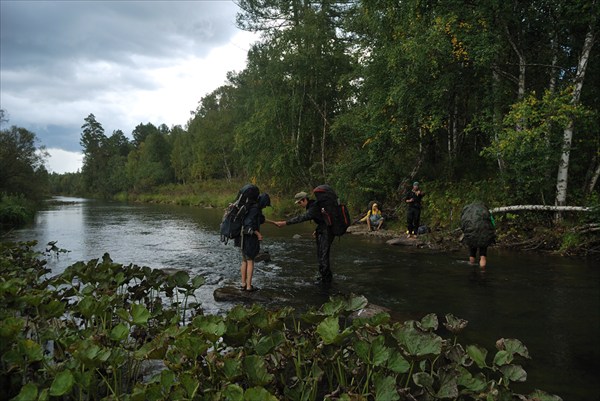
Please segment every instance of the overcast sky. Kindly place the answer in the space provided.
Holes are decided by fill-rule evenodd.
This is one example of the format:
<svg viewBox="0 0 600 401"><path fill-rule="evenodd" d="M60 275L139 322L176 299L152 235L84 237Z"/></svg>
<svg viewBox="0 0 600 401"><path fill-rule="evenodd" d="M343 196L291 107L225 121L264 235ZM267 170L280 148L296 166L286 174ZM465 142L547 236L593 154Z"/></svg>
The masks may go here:
<svg viewBox="0 0 600 401"><path fill-rule="evenodd" d="M201 98L226 82L226 72L241 71L245 66L247 50L257 37L235 28L235 17L238 7L230 0L162 1L153 0L139 1L24 1L0 0L0 108L6 111L9 121L2 128L14 125L31 130L52 154L47 164L48 170L60 173L79 169L81 165L81 148L79 142L84 119L92 112L109 137L118 128L130 138L132 130L140 123L146 123L184 126Z"/></svg>

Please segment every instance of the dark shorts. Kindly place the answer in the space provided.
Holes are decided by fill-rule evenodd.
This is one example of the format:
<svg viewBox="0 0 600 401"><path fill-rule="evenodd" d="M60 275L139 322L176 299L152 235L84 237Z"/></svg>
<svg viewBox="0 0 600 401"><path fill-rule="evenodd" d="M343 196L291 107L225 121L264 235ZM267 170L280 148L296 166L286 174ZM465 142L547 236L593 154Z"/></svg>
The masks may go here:
<svg viewBox="0 0 600 401"><path fill-rule="evenodd" d="M477 256L477 252L479 249L479 255L487 257L487 247L478 247L480 248L474 247L470 247L472 248L469 248L470 253L470 257L475 257Z"/></svg>

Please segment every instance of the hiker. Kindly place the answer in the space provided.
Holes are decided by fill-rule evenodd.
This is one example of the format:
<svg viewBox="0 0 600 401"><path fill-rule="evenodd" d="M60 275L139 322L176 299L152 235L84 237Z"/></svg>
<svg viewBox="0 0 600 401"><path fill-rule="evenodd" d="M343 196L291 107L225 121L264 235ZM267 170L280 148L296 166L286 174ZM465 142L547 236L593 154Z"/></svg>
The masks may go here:
<svg viewBox="0 0 600 401"><path fill-rule="evenodd" d="M260 243L263 239L260 229L261 217L262 214L260 206L260 202L261 196L254 195L248 199L248 207L242 223L241 235L235 237L233 245L240 248L242 255L242 262L240 267L240 271L242 276L242 282L240 289L244 291L256 291L256 287L252 287L252 276L254 273L254 259L260 250ZM258 187L252 192L258 193Z"/></svg>
<svg viewBox="0 0 600 401"><path fill-rule="evenodd" d="M373 230L378 231L382 227L384 220L381 210L379 209L379 205L375 202L373 202L370 208L365 217L364 217L358 221L367 223L368 231L372 231Z"/></svg>
<svg viewBox="0 0 600 401"><path fill-rule="evenodd" d="M412 189L408 192L406 196L405 201L408 205L407 218L407 238L414 238L417 236L420 223L421 204L421 200L425 193L421 191L419 186L419 182L415 181L413 184Z"/></svg>
<svg viewBox="0 0 600 401"><path fill-rule="evenodd" d="M279 227L295 224L310 220L313 220L317 225L313 235L316 239L318 261L320 277L319 281L323 283L330 283L332 279L332 273L330 267L330 250L334 237L331 227L326 224L321 211L316 201L308 198L307 192L299 192L294 197L295 203L307 211L302 214L284 221L277 221L276 224Z"/></svg>
<svg viewBox="0 0 600 401"><path fill-rule="evenodd" d="M461 229L463 233L461 241L469 247L469 264L476 265L477 254L479 254L479 265L482 270L485 270L487 263L487 247L495 242L495 223L493 217L486 205L478 201L467 205L461 210Z"/></svg>

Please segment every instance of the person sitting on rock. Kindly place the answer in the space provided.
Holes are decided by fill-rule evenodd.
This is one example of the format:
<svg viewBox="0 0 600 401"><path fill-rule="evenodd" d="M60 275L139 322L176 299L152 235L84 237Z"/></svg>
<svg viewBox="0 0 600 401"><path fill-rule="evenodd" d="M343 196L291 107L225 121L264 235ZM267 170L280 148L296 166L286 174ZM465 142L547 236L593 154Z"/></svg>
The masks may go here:
<svg viewBox="0 0 600 401"><path fill-rule="evenodd" d="M373 231L373 230L377 231L383 226L384 218L378 204L375 202L373 202L370 208L365 217L363 217L359 222L367 222L368 231Z"/></svg>

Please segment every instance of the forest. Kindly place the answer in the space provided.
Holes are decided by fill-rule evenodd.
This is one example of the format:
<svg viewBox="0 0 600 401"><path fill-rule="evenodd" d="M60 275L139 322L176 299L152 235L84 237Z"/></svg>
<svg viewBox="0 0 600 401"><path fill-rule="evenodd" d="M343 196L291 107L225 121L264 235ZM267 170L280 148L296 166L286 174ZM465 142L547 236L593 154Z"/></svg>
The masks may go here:
<svg viewBox="0 0 600 401"><path fill-rule="evenodd" d="M260 38L248 52L246 69L228 74L228 82L202 97L184 127L141 122L128 136L119 129L108 135L92 112L83 120L80 142L85 159L80 173L47 176L49 192L81 194L110 198L120 194L153 193L164 185L185 187L212 180L227 182L251 181L275 194L291 194L327 182L357 211L375 198L393 215L401 205L404 192L417 179L431 195L428 201L432 215L443 221L446 203L459 205L478 197L493 207L519 204L596 206L600 204L597 182L600 175L600 62L597 41L600 7L596 0L471 1L373 0L347 1L319 0L240 0L236 24L241 29L260 33ZM14 127L2 131L2 142L20 129Z"/></svg>

